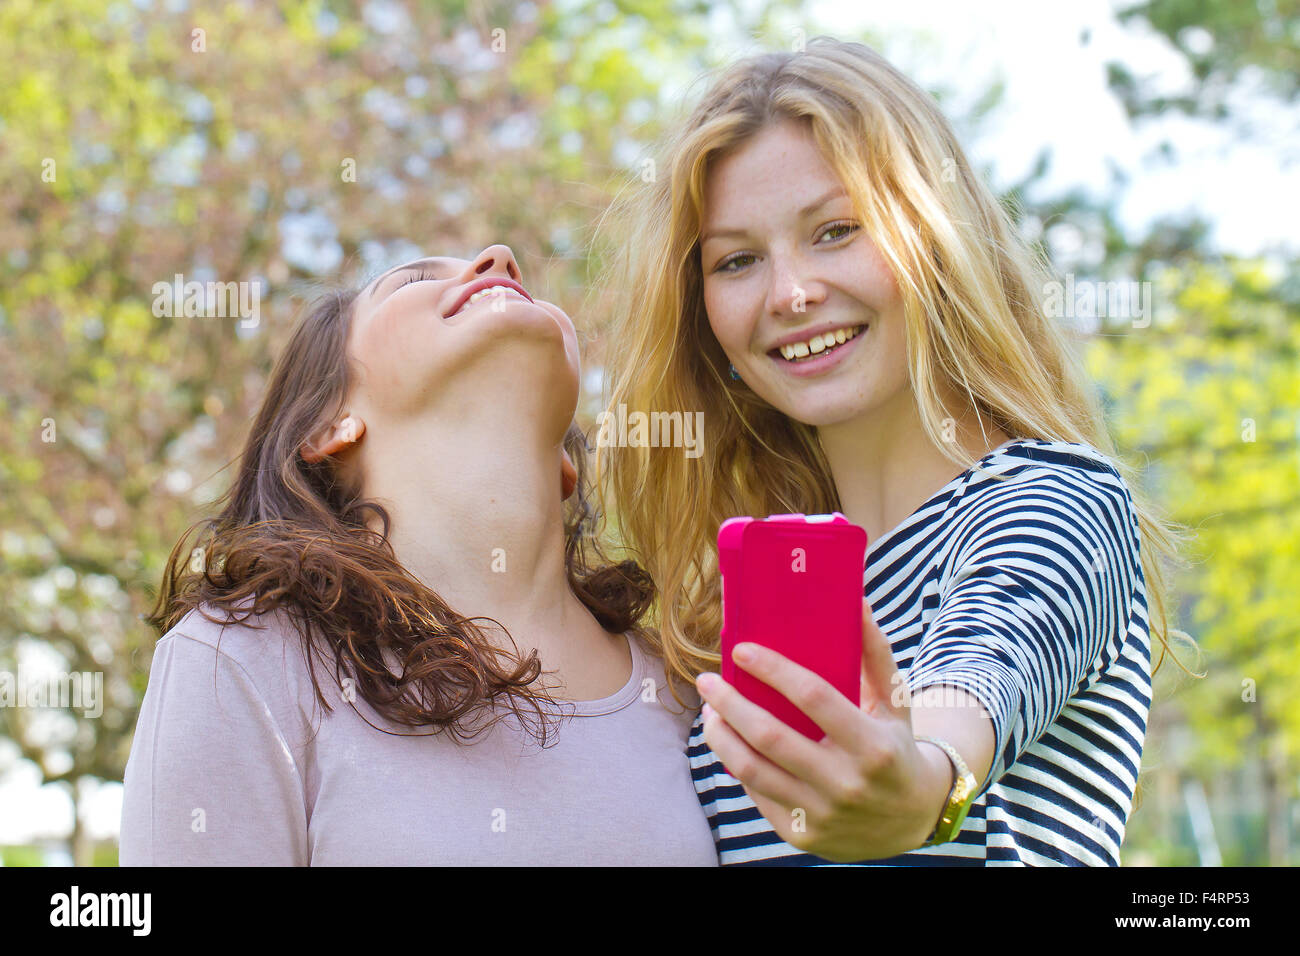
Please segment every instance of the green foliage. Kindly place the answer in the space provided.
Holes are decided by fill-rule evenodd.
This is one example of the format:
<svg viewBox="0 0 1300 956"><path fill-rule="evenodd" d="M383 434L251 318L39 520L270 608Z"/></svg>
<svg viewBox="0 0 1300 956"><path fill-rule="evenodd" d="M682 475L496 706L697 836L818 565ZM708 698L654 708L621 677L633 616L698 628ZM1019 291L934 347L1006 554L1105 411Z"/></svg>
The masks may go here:
<svg viewBox="0 0 1300 956"><path fill-rule="evenodd" d="M1208 782L1240 768L1262 767L1282 808L1295 791L1290 771L1300 754L1300 713L1293 704L1300 687L1300 663L1294 653L1300 630L1300 426L1300 309L1282 297L1285 278L1262 262L1229 260L1161 270L1152 278L1157 317L1146 329L1111 325L1089 344L1088 365L1105 390L1117 446L1131 460L1146 461L1147 482L1171 517L1194 532L1176 589L1184 598L1181 623L1198 642L1203 658L1183 654L1187 666L1207 672L1205 679L1191 680L1176 672L1159 675L1152 738L1176 731L1185 741L1175 754L1183 770ZM1218 808L1234 820L1239 808L1229 803ZM1260 855L1240 862L1261 863Z"/></svg>
<svg viewBox="0 0 1300 956"><path fill-rule="evenodd" d="M1246 3L1217 0L1148 0L1121 8L1118 19L1131 26L1141 25L1164 39L1186 60L1191 82L1178 91L1154 86L1138 64L1113 62L1108 65L1109 85L1132 117L1157 116L1173 111L1222 121L1234 119L1232 93L1244 80L1271 94L1281 103L1294 104L1300 94L1300 0L1266 0ZM1257 134L1272 130L1243 130Z"/></svg>
<svg viewBox="0 0 1300 956"><path fill-rule="evenodd" d="M32 867L44 865L44 854L40 848L29 846L8 846L0 848L0 862L6 867Z"/></svg>

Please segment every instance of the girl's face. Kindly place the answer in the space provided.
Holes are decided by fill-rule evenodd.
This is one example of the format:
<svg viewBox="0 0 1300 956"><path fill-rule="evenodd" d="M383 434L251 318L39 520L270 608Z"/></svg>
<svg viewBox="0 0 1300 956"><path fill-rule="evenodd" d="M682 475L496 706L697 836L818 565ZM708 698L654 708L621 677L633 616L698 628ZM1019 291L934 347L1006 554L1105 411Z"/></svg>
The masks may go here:
<svg viewBox="0 0 1300 956"><path fill-rule="evenodd" d="M510 400L505 390L527 384L537 389L536 403L555 402L557 419L566 428L577 402L579 361L576 332L570 318L555 305L534 299L524 286L516 259L506 245L492 245L472 260L439 257L417 260L387 272L368 285L356 299L349 343L349 354L363 366L364 411L372 415L401 416L418 412L440 397L454 402Z"/></svg>
<svg viewBox="0 0 1300 956"><path fill-rule="evenodd" d="M812 426L830 425L886 410L901 400L910 400L902 300L893 273L855 219L850 199L804 124L789 120L769 125L712 164L706 185L701 234L701 261L705 305L711 329L740 376L755 393L788 416Z"/></svg>

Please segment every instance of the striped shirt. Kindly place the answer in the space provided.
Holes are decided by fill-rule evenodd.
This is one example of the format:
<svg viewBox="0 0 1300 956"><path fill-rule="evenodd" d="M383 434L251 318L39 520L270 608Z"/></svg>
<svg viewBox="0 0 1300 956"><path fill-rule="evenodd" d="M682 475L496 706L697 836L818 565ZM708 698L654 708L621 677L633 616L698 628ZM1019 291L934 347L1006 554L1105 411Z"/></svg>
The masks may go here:
<svg viewBox="0 0 1300 956"><path fill-rule="evenodd" d="M1119 865L1119 852L1133 800L1151 699L1150 649L1145 582L1140 561L1138 518L1129 489L1107 458L1084 444L1020 439L1002 445L937 492L899 525L868 546L863 589L911 692L939 684L960 687L979 699L991 718L996 737L993 764L955 841L861 865ZM829 861L802 852L782 841L707 746L698 716L687 743L692 775L723 865L826 865Z"/></svg>

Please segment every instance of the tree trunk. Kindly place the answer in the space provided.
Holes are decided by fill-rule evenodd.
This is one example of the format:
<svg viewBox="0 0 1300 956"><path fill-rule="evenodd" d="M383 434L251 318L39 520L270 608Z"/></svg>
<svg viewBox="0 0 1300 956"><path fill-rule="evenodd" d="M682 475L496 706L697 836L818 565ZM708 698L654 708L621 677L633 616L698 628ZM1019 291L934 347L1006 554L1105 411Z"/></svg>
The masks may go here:
<svg viewBox="0 0 1300 956"><path fill-rule="evenodd" d="M1266 799L1268 827L1268 859L1271 866L1289 866L1290 851L1289 775L1284 744L1281 734L1275 731L1267 742L1268 755L1265 761Z"/></svg>
<svg viewBox="0 0 1300 956"><path fill-rule="evenodd" d="M93 858L93 849L81 818L82 808L82 802L80 794L80 779L72 781L71 792L73 815L73 825L69 840L69 850L75 867L80 867L90 866Z"/></svg>
<svg viewBox="0 0 1300 956"><path fill-rule="evenodd" d="M1288 781L1285 754L1278 731L1272 721L1267 718L1259 704L1254 704L1257 750L1260 760L1266 822L1266 861L1269 866L1285 866L1288 862L1289 839L1288 800Z"/></svg>

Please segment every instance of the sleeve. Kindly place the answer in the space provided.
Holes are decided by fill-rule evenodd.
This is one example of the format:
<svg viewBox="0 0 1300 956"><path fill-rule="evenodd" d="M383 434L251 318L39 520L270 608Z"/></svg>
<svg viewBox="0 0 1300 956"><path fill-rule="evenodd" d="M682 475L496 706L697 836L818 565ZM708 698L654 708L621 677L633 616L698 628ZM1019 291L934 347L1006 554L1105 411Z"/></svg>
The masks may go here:
<svg viewBox="0 0 1300 956"><path fill-rule="evenodd" d="M120 843L120 865L278 866L309 865L304 789L299 767L266 702L244 667L209 644L174 634L158 643L125 774Z"/></svg>
<svg viewBox="0 0 1300 956"><path fill-rule="evenodd" d="M1113 471L1098 478L1056 478L992 489L959 527L950 576L941 583L939 606L905 678L913 693L937 684L959 687L979 699L992 719L996 738L992 768L980 791L980 796L1054 723L1072 695L1094 682L1120 653L1131 613L1136 580L1141 573L1135 509L1121 479Z"/></svg>

